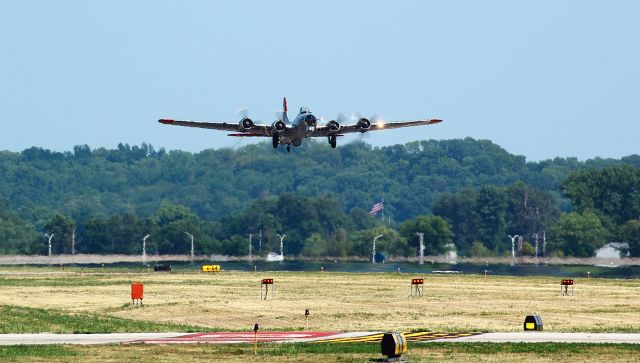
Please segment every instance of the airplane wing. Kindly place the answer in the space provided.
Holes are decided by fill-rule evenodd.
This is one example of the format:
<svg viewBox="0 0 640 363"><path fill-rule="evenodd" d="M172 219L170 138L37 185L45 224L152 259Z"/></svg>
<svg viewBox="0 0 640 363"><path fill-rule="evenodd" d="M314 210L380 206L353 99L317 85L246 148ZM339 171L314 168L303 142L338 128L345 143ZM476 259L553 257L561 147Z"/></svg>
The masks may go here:
<svg viewBox="0 0 640 363"><path fill-rule="evenodd" d="M266 137L271 136L271 125L259 125L255 124L249 129L244 130L244 132L240 132L239 123L217 122L191 121L187 121L168 119L161 119L157 121L163 124L190 127L210 129L233 132L239 132L228 136L253 136L251 137L261 136Z"/></svg>
<svg viewBox="0 0 640 363"><path fill-rule="evenodd" d="M325 136L333 134L340 135L349 133L373 131L399 128L435 124L443 121L439 119L424 119L426 120L403 121L382 122L372 123L369 129L358 128L357 124L342 125L338 131L332 131L326 126L320 126L310 135L313 137Z"/></svg>

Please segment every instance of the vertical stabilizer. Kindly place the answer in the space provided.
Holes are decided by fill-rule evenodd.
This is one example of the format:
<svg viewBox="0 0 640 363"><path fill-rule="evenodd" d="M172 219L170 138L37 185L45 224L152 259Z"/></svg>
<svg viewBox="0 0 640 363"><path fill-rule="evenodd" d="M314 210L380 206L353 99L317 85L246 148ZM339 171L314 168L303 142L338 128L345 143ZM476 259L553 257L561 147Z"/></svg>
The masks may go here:
<svg viewBox="0 0 640 363"><path fill-rule="evenodd" d="M289 121L287 113L288 112L287 105L287 101L285 96L283 99L283 110L282 119L285 124L289 124Z"/></svg>

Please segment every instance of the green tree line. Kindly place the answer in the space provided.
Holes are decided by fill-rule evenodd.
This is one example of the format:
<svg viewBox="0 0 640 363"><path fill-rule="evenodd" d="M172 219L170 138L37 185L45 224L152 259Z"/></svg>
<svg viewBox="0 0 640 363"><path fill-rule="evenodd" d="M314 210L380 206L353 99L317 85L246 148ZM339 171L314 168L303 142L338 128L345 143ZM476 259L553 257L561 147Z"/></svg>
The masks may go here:
<svg viewBox="0 0 640 363"><path fill-rule="evenodd" d="M638 216L638 172L640 157L635 155L619 159L594 159L581 162L570 157L529 163L521 156L512 155L487 140L466 140L422 141L380 148L357 142L330 149L323 143L308 142L293 155L271 150L264 143L236 149L205 150L199 153L157 150L150 145L132 146L121 144L113 150L76 146L72 152L61 153L35 147L17 153L0 151L0 253L43 253L46 246L42 233L55 233L54 253L69 253L71 236L75 234L77 251L100 253L139 253L141 237L150 233L149 251L176 253L188 252L188 232L195 236L199 253L246 254L248 234L262 234L265 250L275 250L276 233L287 233L286 248L289 254L311 256L367 256L373 238L381 233L380 246L387 254L411 256L417 252L417 232L426 233L427 253L443 253L451 242L462 255L505 255L511 250L506 234L525 235L528 254L534 233L546 233L550 253L565 255L589 255L605 241L629 241L631 253L637 256ZM385 197L385 222L368 216L368 208Z"/></svg>

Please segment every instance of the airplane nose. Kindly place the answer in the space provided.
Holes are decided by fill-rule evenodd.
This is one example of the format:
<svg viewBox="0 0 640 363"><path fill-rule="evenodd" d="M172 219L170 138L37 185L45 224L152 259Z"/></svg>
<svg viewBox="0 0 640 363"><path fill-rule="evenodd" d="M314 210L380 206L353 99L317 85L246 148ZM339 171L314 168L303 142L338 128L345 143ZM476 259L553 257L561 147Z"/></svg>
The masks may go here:
<svg viewBox="0 0 640 363"><path fill-rule="evenodd" d="M317 122L316 116L310 115L305 119L306 124L309 126L316 126Z"/></svg>

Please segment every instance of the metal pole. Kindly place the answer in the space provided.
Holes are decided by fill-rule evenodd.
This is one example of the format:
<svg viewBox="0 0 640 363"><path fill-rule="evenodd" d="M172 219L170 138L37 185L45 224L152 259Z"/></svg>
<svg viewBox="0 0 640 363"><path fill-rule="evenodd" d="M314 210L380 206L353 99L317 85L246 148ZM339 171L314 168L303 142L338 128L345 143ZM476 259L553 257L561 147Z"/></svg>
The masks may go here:
<svg viewBox="0 0 640 363"><path fill-rule="evenodd" d="M146 256L146 241L150 236L150 234L148 234L143 237L142 258L142 262L145 267L147 263Z"/></svg>
<svg viewBox="0 0 640 363"><path fill-rule="evenodd" d="M516 238L521 237L517 234L513 236L509 235L508 236L511 240L511 246L512 254L512 258L515 258L515 242Z"/></svg>
<svg viewBox="0 0 640 363"><path fill-rule="evenodd" d="M284 258L283 255L283 241L286 236L286 234L280 235L279 233L278 235L280 239L280 254L282 258Z"/></svg>
<svg viewBox="0 0 640 363"><path fill-rule="evenodd" d="M419 264L422 265L424 264L424 251L425 249L423 237L424 237L424 233L420 232L416 232L416 236L417 234L419 237L419 256L420 256L419 260Z"/></svg>
<svg viewBox="0 0 640 363"><path fill-rule="evenodd" d="M184 232L188 237L189 235L191 242L190 257L192 264L194 260L194 236L191 234L187 232Z"/></svg>
<svg viewBox="0 0 640 363"><path fill-rule="evenodd" d="M252 258L252 235L250 232L249 237L249 244L248 248L249 254L249 259L251 262Z"/></svg>
<svg viewBox="0 0 640 363"><path fill-rule="evenodd" d="M75 255L75 242L76 230L75 225L72 231L72 246L71 251L72 255Z"/></svg>
<svg viewBox="0 0 640 363"><path fill-rule="evenodd" d="M52 245L51 241L55 234L51 234L51 235L45 233L45 237L49 238L48 239L48 256L50 257L52 254Z"/></svg>
<svg viewBox="0 0 640 363"><path fill-rule="evenodd" d="M376 240L382 237L383 236L382 234L377 236L373 239L372 257L372 263L376 263L375 259L376 249Z"/></svg>

